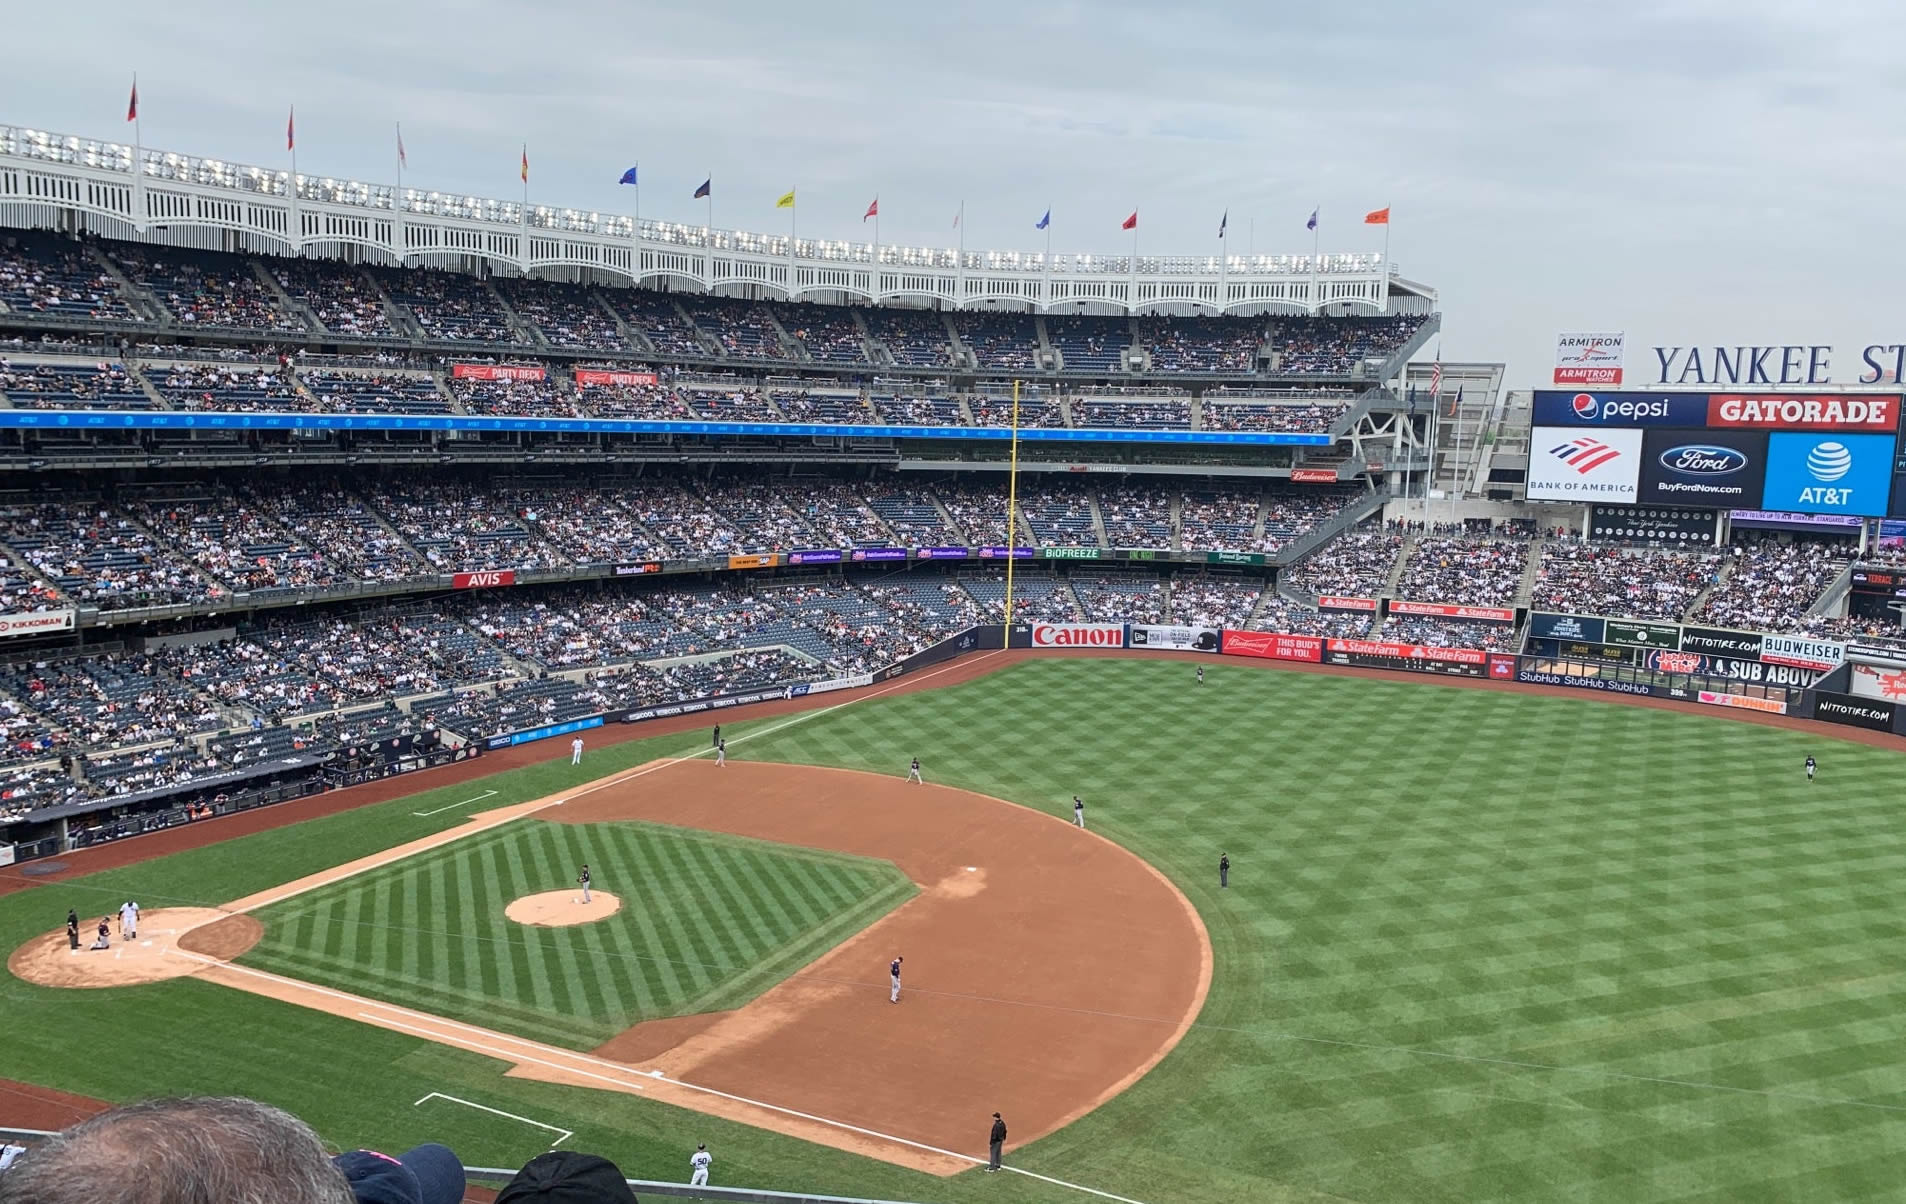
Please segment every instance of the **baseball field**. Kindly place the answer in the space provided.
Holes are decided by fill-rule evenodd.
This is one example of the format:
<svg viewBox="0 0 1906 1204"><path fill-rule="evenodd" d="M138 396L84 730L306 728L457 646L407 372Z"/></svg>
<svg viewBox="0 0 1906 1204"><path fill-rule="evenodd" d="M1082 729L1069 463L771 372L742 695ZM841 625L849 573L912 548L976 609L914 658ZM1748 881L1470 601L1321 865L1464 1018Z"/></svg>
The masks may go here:
<svg viewBox="0 0 1906 1204"><path fill-rule="evenodd" d="M970 659L929 687L726 724L729 765L708 762L706 730L594 745L578 768L554 741L534 764L130 864L0 893L0 947L15 951L1 989L0 1076L109 1102L168 1092L240 1092L292 1108L338 1147L447 1140L472 1164L516 1165L552 1144L607 1153L635 1177L681 1178L697 1141L716 1153L715 1182L917 1201L1891 1200L1906 1134L1906 1035L1898 1021L1906 836L1897 751L1821 735L1643 706L1209 661L1203 687L1183 658ZM76 955L40 946L72 907L93 920L136 897L152 949ZM994 1108L1012 1125L1008 1181L975 1170ZM906 956L905 996L888 1003L887 959ZM1074 793L1086 799L1088 832L1069 827ZM581 904L576 873L588 863L593 901ZM928 784L901 780L917 754Z"/></svg>

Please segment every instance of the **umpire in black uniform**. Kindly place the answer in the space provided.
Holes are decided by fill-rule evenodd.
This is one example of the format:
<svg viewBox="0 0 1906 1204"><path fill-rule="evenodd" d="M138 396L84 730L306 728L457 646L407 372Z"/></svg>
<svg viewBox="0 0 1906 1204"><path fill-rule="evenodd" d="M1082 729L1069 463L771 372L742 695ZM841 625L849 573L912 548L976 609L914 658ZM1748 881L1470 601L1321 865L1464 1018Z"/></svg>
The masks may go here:
<svg viewBox="0 0 1906 1204"><path fill-rule="evenodd" d="M1230 866L1228 857L1228 853L1222 853L1219 864L1220 882L1221 888L1228 888L1228 874Z"/></svg>
<svg viewBox="0 0 1906 1204"><path fill-rule="evenodd" d="M1003 1143L1007 1135L1007 1128L999 1112L994 1112L989 1138L989 1163L986 1169L989 1173L1000 1170Z"/></svg>
<svg viewBox="0 0 1906 1204"><path fill-rule="evenodd" d="M66 926L70 950L79 950L79 921L75 910L69 909Z"/></svg>

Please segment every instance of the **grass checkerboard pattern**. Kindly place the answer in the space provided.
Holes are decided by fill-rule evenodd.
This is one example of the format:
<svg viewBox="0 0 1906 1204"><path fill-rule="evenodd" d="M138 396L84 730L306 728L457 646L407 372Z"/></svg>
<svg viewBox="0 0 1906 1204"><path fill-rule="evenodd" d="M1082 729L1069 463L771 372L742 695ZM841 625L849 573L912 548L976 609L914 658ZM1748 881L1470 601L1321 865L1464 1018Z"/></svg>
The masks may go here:
<svg viewBox="0 0 1906 1204"><path fill-rule="evenodd" d="M259 910L268 935L241 960L246 965L551 1043L587 1050L641 1021L738 1007L916 893L916 888L890 863L656 825L628 823L572 825L526 819ZM510 900L571 884L581 864L591 865L595 888L619 894L624 907L606 919L571 927L526 927L504 918Z"/></svg>

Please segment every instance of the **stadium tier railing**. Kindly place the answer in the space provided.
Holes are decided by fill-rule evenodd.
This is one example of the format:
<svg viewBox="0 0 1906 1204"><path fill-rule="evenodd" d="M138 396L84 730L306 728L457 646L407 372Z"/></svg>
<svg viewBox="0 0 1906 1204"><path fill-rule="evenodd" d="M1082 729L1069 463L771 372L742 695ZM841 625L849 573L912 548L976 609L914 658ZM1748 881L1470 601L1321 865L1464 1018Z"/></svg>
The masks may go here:
<svg viewBox="0 0 1906 1204"><path fill-rule="evenodd" d="M912 1202L863 1197L852 1197L711 1185L691 1187L685 1183L628 1178L627 1183L639 1199L649 1196L731 1202L731 1204L912 1204ZM516 1170L481 1167L466 1167L466 1174L471 1180L499 1186L515 1176ZM981 1159L974 1159L975 1166L982 1165Z"/></svg>

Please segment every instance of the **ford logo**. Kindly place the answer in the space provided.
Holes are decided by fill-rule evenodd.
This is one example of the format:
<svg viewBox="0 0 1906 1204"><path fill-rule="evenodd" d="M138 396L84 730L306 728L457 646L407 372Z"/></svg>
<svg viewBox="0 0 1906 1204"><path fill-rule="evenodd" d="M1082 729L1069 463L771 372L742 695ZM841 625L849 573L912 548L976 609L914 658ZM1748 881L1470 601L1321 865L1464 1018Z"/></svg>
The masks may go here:
<svg viewBox="0 0 1906 1204"><path fill-rule="evenodd" d="M1665 450L1658 458L1660 465L1670 471L1700 475L1724 475L1740 471L1746 467L1748 460L1745 454L1733 448L1709 445L1681 445Z"/></svg>

